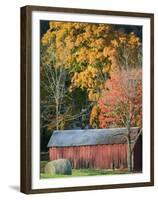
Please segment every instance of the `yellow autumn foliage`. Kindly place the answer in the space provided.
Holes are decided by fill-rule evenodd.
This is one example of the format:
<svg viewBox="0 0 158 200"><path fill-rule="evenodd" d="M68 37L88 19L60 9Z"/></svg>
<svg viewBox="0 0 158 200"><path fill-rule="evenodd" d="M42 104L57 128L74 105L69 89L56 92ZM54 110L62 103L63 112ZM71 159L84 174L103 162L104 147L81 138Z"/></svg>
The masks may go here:
<svg viewBox="0 0 158 200"><path fill-rule="evenodd" d="M90 119L90 123L89 121L90 125L94 128L97 128L99 126L99 122L98 118L100 111L99 107L96 105L94 105L91 112Z"/></svg>

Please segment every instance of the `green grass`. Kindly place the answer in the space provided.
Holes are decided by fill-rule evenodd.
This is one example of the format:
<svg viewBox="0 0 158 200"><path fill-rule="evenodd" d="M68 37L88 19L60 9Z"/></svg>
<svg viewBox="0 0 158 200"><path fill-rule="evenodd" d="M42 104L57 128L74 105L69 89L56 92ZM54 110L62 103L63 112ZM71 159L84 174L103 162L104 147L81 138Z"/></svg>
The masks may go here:
<svg viewBox="0 0 158 200"><path fill-rule="evenodd" d="M72 169L72 175L60 175L56 174L56 175L41 173L40 176L40 178L57 178L70 177L74 177L78 176L76 177L87 176L103 175L109 175L122 174L126 174L130 172L117 170L116 171L108 170L92 169Z"/></svg>
<svg viewBox="0 0 158 200"><path fill-rule="evenodd" d="M57 175L48 174L44 173L44 168L46 164L49 161L41 161L40 164L40 172L41 170L40 178L57 178L74 177L90 176L94 176L99 175L97 176L106 175L113 175L126 174L133 173L131 174L137 173L141 173L139 172L129 172L126 170L113 170L97 169L72 169L72 175L65 175L55 174Z"/></svg>

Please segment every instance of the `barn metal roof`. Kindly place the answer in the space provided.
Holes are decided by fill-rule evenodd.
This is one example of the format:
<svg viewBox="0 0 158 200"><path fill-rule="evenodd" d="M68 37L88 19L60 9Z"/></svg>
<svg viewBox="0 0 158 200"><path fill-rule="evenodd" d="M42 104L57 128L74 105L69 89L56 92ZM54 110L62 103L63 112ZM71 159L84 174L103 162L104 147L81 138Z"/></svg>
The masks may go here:
<svg viewBox="0 0 158 200"><path fill-rule="evenodd" d="M119 134L127 133L126 132L127 128L112 128L110 129L97 129L77 130L58 130L53 132L51 137L48 143L47 147L57 147L76 146L92 145L103 144L111 144L126 143L126 139ZM134 141L138 133L138 127L135 127L131 128L131 139Z"/></svg>

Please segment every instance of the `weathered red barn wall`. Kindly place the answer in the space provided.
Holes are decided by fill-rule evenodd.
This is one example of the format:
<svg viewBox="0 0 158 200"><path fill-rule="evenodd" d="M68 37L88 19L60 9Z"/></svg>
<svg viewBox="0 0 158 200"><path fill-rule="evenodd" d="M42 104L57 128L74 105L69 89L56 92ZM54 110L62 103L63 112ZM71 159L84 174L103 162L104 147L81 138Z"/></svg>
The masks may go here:
<svg viewBox="0 0 158 200"><path fill-rule="evenodd" d="M69 159L72 165L72 168L88 168L109 169L118 168L120 169L127 168L127 148L126 144L113 144L111 145L104 145L86 146L66 147L53 147L49 149L49 154L50 160L65 158Z"/></svg>

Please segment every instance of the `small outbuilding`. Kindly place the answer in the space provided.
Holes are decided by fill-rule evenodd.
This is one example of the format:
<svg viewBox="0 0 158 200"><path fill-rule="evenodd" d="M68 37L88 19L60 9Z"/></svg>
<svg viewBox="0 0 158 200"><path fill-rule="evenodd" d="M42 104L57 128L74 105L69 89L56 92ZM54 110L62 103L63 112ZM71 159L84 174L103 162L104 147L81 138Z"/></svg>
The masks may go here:
<svg viewBox="0 0 158 200"><path fill-rule="evenodd" d="M99 129L77 130L62 130L54 131L50 139L48 144L49 152L49 160L63 159L67 159L71 162L72 168L84 168L107 169L127 169L127 140L123 136L126 132L126 128L113 128L109 129ZM130 133L132 148L133 148L132 157L132 166L134 170L138 171L142 171L142 135L139 135L139 128L135 127L131 129L131 135Z"/></svg>

